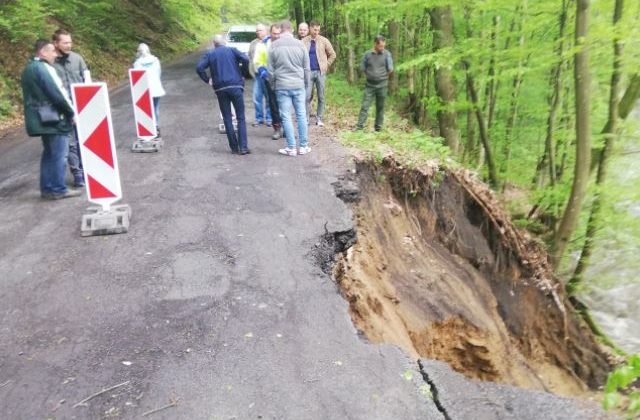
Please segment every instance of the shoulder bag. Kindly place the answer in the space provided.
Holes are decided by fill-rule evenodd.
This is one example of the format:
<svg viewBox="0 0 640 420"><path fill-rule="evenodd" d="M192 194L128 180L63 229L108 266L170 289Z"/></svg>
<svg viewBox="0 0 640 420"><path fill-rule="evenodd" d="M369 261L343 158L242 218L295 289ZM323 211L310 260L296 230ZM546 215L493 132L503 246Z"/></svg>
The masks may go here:
<svg viewBox="0 0 640 420"><path fill-rule="evenodd" d="M37 111L39 119L42 124L55 124L61 121L61 115L51 104L45 103L38 106Z"/></svg>

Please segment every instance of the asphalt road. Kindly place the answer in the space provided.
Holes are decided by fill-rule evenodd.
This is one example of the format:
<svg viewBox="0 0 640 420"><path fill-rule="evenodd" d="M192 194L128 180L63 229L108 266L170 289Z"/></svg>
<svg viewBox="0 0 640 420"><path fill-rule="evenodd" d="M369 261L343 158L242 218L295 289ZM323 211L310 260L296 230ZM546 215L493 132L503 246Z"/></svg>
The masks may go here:
<svg viewBox="0 0 640 420"><path fill-rule="evenodd" d="M80 220L88 204L84 197L50 202L39 199L38 182L40 140L27 138L21 128L8 134L0 144L0 419L60 419L139 418L143 413L177 403L145 417L156 419L350 419L537 418L519 416L517 398L508 401L510 410L485 409L479 418L447 400L449 386L459 390L466 383L470 403L499 407L505 404L438 364L421 366L394 346L366 344L351 324L346 304L330 277L317 266L311 254L324 232L352 229L351 212L335 195L332 184L336 179L336 168L321 158L322 146L305 156L291 158L276 154L283 143L270 140L268 128L249 128L250 156L230 155L224 135L217 134L218 112L213 92L195 75L196 54L165 67L163 77L168 94L160 105L165 148L158 154L130 153L134 132L130 94L126 85L112 90L111 103L125 203L131 206L133 214L129 233L110 236L80 237ZM595 418L600 412L548 394L543 397L563 402L548 409L547 418ZM513 388L521 403L531 405L530 393ZM116 384L120 386L89 399L85 405L73 405Z"/></svg>

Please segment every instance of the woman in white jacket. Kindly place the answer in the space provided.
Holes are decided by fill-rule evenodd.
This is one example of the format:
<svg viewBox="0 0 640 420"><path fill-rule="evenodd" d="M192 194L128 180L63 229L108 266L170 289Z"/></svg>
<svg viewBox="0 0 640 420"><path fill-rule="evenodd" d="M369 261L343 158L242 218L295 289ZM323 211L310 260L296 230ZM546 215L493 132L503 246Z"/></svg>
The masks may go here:
<svg viewBox="0 0 640 420"><path fill-rule="evenodd" d="M160 97L164 96L166 93L162 85L161 78L161 65L159 59L150 53L149 46L144 43L140 43L137 49L136 59L133 65L134 69L143 69L147 70L150 93L153 99L154 110L156 121L157 137L160 137L159 118L159 107Z"/></svg>

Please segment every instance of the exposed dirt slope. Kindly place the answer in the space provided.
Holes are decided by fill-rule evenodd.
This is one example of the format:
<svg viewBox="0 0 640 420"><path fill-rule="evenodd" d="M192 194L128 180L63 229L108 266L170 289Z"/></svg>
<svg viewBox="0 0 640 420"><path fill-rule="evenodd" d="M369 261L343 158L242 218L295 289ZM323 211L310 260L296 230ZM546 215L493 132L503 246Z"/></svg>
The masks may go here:
<svg viewBox="0 0 640 420"><path fill-rule="evenodd" d="M470 377L518 385L526 388L547 390L566 395L576 395L603 384L609 368L607 356L574 313L558 281L554 278L545 253L536 243L516 231L487 188L463 171L440 171L435 167L424 172L406 170L388 158L380 164L358 163L361 199L354 209L357 220L357 243L343 254L335 268L335 273L358 328L373 342L394 342L415 355L446 361L456 370Z"/></svg>

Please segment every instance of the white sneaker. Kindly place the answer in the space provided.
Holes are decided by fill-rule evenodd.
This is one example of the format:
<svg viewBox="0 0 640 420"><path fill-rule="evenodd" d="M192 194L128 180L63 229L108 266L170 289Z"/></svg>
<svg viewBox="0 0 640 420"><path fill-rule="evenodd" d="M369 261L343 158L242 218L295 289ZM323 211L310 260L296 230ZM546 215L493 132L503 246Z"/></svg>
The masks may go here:
<svg viewBox="0 0 640 420"><path fill-rule="evenodd" d="M303 155L307 154L311 152L311 148L308 146L303 146L305 147L300 147L298 153L299 155Z"/></svg>
<svg viewBox="0 0 640 420"><path fill-rule="evenodd" d="M316 123L317 126L322 127L324 126L324 124L322 120L318 119Z"/></svg>
<svg viewBox="0 0 640 420"><path fill-rule="evenodd" d="M291 156L296 156L297 154L297 152L295 148L290 148L286 147L288 148L280 149L278 151L279 153L284 155Z"/></svg>

